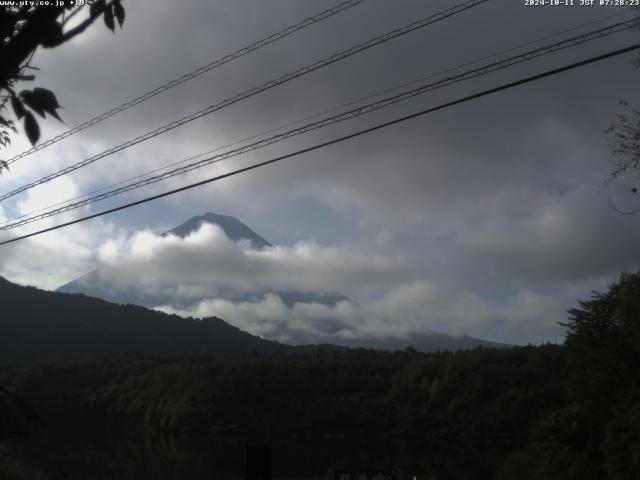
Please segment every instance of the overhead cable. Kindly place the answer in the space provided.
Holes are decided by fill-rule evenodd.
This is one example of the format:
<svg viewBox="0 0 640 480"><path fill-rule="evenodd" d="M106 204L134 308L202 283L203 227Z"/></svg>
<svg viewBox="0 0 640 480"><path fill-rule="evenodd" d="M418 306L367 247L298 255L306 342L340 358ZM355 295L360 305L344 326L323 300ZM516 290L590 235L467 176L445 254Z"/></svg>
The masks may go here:
<svg viewBox="0 0 640 480"><path fill-rule="evenodd" d="M258 86L205 108L111 148L98 154L27 184L0 196L0 201L4 200L44 183L89 165L103 158L150 139L238 102L329 65L396 38L445 19L486 2L490 0L470 0L446 10L424 18L360 44L354 46Z"/></svg>
<svg viewBox="0 0 640 480"><path fill-rule="evenodd" d="M623 11L605 16L601 18L577 25L506 49L430 74L357 99L305 117L234 141L186 158L136 175L70 198L5 220L0 222L1 226L52 208L70 203L76 200L89 197L93 195L141 178L157 173L188 162L200 157L270 134L319 117L401 89L424 81L477 63L484 60L495 58L503 54L518 50L524 47L532 45L548 39L557 37L615 17L629 15L629 12Z"/></svg>
<svg viewBox="0 0 640 480"><path fill-rule="evenodd" d="M549 45L541 47L449 77L373 102L348 111L319 120L234 149L187 164L169 171L122 186L30 217L0 226L0 230L7 230L48 218L102 200L180 175L221 161L233 157L271 145L295 136L299 135L376 111L428 92L493 72L546 55L623 31L638 25L637 21L623 22Z"/></svg>
<svg viewBox="0 0 640 480"><path fill-rule="evenodd" d="M64 139L99 123L111 117L170 89L250 53L266 46L359 4L367 0L348 0L301 21L238 50L226 55L151 90L108 111L94 117L17 155L6 161L7 166L24 157L48 147Z"/></svg>
<svg viewBox="0 0 640 480"><path fill-rule="evenodd" d="M178 188L90 215L24 235L0 242L0 246L4 245L86 221L152 201L246 172L306 153L351 139L400 123L437 111L441 110L476 99L538 80L580 67L640 49L640 44L635 44L627 47L548 71L471 95L408 115L350 134L265 161Z"/></svg>

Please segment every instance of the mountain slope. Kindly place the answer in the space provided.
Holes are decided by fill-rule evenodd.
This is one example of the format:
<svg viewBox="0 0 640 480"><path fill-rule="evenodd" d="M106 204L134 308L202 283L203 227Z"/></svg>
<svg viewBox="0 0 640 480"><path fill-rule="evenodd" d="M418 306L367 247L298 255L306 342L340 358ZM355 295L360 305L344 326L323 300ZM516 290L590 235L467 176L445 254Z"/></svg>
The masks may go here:
<svg viewBox="0 0 640 480"><path fill-rule="evenodd" d="M295 348L272 341L263 340L240 330L215 317L202 320L187 319L132 305L115 305L102 300L81 295L69 295L16 285L0 277L0 302L3 317L0 321L0 363L104 357L138 353L153 354L172 354L201 352L214 353L259 353L293 352Z"/></svg>
<svg viewBox="0 0 640 480"><path fill-rule="evenodd" d="M102 269L97 269L61 287L56 291L66 293L79 293L103 299L113 303L139 305L148 307L167 306L186 310L204 300L221 299L234 303L255 304L264 300L268 294L276 294L289 309L296 304L317 304L334 306L343 301L352 302L346 296L336 293L298 291L265 290L246 292L239 292L220 284L223 279L218 279L212 271L214 279L200 298L184 298L174 292L177 286L173 285L155 289L157 293L149 292L137 287L135 282L126 282L117 270L109 272L106 267ZM431 352L447 350L473 349L479 346L488 347L509 347L507 345L490 342L463 335L459 336L441 334L425 330L408 338L395 337L383 338L359 338L343 339L331 333L337 333L346 326L334 318L316 319L316 325L322 323L326 326L326 336L321 337L323 341L334 343L343 347L362 348L371 348L385 350L402 350L410 346L424 352ZM234 241L249 240L256 251L273 245L239 220L233 217L209 212L203 215L194 217L164 234L168 235L172 234L183 238L198 230L205 223L214 224L221 228L229 239ZM287 326L286 332L270 331L271 339L286 338L293 344L304 344L318 341L318 337L310 337L304 329L297 332Z"/></svg>
<svg viewBox="0 0 640 480"><path fill-rule="evenodd" d="M251 241L254 247L258 249L272 245L266 240L250 228L235 217L208 212L201 216L197 216L193 217L182 224L165 233L164 235L172 234L177 236L183 238L198 230L203 223L208 223L218 225L225 233L228 238L234 241L247 240Z"/></svg>
<svg viewBox="0 0 640 480"><path fill-rule="evenodd" d="M60 287L56 291L63 293L81 293L86 295L103 299L113 303L139 305L149 307L171 304L175 306L184 306L176 303L177 299L170 299L164 294L151 294L114 283L110 275L103 275L99 268ZM216 225L222 229L227 237L234 241L248 240L256 250L273 245L235 217L208 212L203 215L193 217L182 224L164 233L163 236L172 234L183 238L196 231L205 223ZM278 295L287 306L291 307L296 303L309 303L313 302L325 305L334 305L341 301L350 301L346 296L337 293L290 291L260 291L248 293L240 293L223 288L217 285L211 285L211 291L209 295L204 295L202 300L213 298L221 298L235 303L242 302L254 302L263 299L266 294L272 293ZM191 298L190 302L195 304L198 299Z"/></svg>

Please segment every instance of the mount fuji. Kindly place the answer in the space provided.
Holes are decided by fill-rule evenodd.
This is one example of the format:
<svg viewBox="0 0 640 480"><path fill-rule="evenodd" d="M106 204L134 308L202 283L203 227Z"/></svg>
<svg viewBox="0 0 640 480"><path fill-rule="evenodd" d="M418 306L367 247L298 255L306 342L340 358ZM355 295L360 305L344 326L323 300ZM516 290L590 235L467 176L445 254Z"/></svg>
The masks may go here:
<svg viewBox="0 0 640 480"><path fill-rule="evenodd" d="M120 286L112 273L108 276L98 268L58 288L57 293L78 293L102 299L115 304L130 304L148 307L156 307L162 305L171 305L178 308L187 308L187 304L176 298L168 298L165 294L156 292L151 293L134 288ZM369 338L325 338L321 342L329 342L340 346L356 348L360 347L389 350L399 350L411 346L421 351L473 349L479 346L488 347L505 347L509 345L482 340L465 335L451 335L427 330L409 337ZM316 292L274 289L240 293L214 283L201 299L216 298L235 303L245 302L254 303L262 301L269 295L276 295L289 309L298 304L318 304L328 306L335 306L340 302L353 302L346 296L338 292ZM180 238L185 238L197 231L205 224L215 225L223 231L227 238L235 242L248 241L252 249L258 250L274 247L271 243L235 217L208 212L203 215L194 217L161 235L165 236L174 235ZM316 339L301 339L294 343L317 343ZM323 321L333 325L340 321L328 318ZM189 298L190 305L200 299ZM264 338L270 339L265 333ZM425 312L425 319L429 313ZM232 318L226 320L233 322Z"/></svg>

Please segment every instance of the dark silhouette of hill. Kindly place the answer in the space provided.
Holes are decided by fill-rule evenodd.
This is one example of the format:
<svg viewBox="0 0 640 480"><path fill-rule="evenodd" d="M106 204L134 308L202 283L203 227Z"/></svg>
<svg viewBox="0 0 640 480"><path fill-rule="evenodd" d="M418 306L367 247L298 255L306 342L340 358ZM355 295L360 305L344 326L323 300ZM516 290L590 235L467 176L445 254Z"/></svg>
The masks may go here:
<svg viewBox="0 0 640 480"><path fill-rule="evenodd" d="M106 357L140 353L149 354L174 354L200 352L227 354L236 353L270 353L295 351L295 347L261 339L232 326L220 319L214 317L198 320L171 315L134 305L118 305L79 294L69 295L16 285L0 277L0 304L2 308L2 318L0 322L0 362L4 363Z"/></svg>

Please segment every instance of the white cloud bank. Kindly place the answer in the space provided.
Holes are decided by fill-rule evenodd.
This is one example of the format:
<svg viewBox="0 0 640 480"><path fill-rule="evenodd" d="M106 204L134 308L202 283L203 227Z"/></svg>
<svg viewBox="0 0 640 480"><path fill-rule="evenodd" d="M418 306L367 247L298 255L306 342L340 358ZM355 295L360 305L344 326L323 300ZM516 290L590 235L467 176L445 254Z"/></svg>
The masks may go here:
<svg viewBox="0 0 640 480"><path fill-rule="evenodd" d="M411 279L415 275L402 257L384 256L345 246L321 246L314 242L302 242L290 247L276 247L254 250L248 241L235 242L227 238L218 226L207 224L183 239L173 235L161 236L148 231L139 232L129 237L122 237L105 242L99 249L101 279L124 288L136 287L150 294L171 285L186 295L202 296L211 291L212 285L237 292L253 292L266 290L292 290L310 292L350 292L365 295Z"/></svg>
<svg viewBox="0 0 640 480"><path fill-rule="evenodd" d="M562 334L557 322L564 319L566 307L575 304L572 290L543 294L524 289L499 298L487 299L478 294L450 286L429 276L401 256L388 256L347 246L321 246L314 242L301 242L290 247L270 247L256 250L247 242L230 240L216 225L204 224L201 228L184 238L157 235L149 231L138 232L130 236L122 235L103 243L98 250L100 281L104 288L121 291L134 291L158 300L154 306L163 311L196 317L217 316L248 332L272 339L293 343L326 342L336 339L402 337L434 331L470 335L503 342L561 340ZM351 298L371 300L360 303L344 301L331 305L305 301L288 305L274 292L289 291L344 294ZM237 296L230 300L229 291Z"/></svg>
<svg viewBox="0 0 640 480"><path fill-rule="evenodd" d="M0 274L17 283L33 285L48 289L53 289L74 278L81 272L85 272L92 268L95 258L94 251L104 238L113 235L114 227L110 223L99 219L46 233L0 247ZM52 181L30 190L18 201L10 216L7 211L0 210L0 222L24 215L31 215L61 200L77 196L81 193L73 180L68 177L60 177ZM89 209L85 207L68 213L10 230L0 232L0 240L6 240L75 219L88 213Z"/></svg>
<svg viewBox="0 0 640 480"><path fill-rule="evenodd" d="M457 285L412 263L402 256L384 255L352 246L324 246L312 241L300 242L292 246L254 249L248 241L233 242L216 225L206 224L185 238L159 235L147 230L128 234L102 222L94 222L18 243L0 252L0 273L19 283L30 283L30 278L40 274L40 286L55 288L97 264L101 284L106 290L136 292L158 301L152 304L159 310L194 317L217 316L248 332L268 338L291 343L328 342L337 339L407 337L432 331L455 334L466 334L494 341L521 343L562 340L563 334L557 322L566 319L566 310L591 289L588 285L558 286L552 292L540 293L528 286L488 297L478 293L483 285ZM74 183L61 179L33 192L19 204L20 212L32 211L62 192L66 196L76 194ZM307 301L288 305L274 293L280 291L341 293L360 302L342 301L330 306ZM479 248L484 244L474 238L473 247ZM229 292L237 296L230 300Z"/></svg>
<svg viewBox="0 0 640 480"><path fill-rule="evenodd" d="M235 303L222 299L203 300L187 308L177 308L171 305L163 305L155 308L170 313L198 318L217 316L250 333L287 343L330 342L335 340L401 338L424 334L434 331L456 335L464 334L502 342L518 342L525 338L532 342L557 341L562 340L562 332L557 322L565 318L566 295L543 295L528 291L522 291L502 301L488 301L474 294L444 291L432 282L422 281L401 286L391 290L383 298L363 305L342 301L333 306L316 303L296 303L290 308L276 295L268 295L260 301Z"/></svg>

